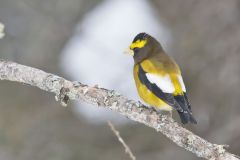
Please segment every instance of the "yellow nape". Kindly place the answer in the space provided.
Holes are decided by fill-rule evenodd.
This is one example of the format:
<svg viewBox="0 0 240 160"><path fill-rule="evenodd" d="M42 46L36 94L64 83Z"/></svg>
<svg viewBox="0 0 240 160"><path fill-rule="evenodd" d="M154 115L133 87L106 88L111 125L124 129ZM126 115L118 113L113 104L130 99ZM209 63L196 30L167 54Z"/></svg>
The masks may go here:
<svg viewBox="0 0 240 160"><path fill-rule="evenodd" d="M147 40L136 40L138 41L134 42L130 45L130 49L139 48L143 48L147 42Z"/></svg>

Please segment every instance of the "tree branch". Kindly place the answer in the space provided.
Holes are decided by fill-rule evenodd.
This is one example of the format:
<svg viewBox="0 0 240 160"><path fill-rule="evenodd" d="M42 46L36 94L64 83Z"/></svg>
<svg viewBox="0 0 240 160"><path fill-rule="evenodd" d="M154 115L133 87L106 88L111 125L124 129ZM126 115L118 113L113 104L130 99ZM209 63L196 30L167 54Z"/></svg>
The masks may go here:
<svg viewBox="0 0 240 160"><path fill-rule="evenodd" d="M199 157L207 159L230 160L239 160L236 155L234 155L226 151L222 145L213 144L203 139L182 127L170 117L166 115L162 115L155 112L150 111L146 106L137 102L128 99L112 90L108 90L103 88L99 88L96 86L93 87L82 84L78 82L72 82L67 80L63 78L43 71L38 69L18 64L10 61L0 60L0 79L3 80L15 81L37 87L41 89L49 92L53 92L56 96L57 100L60 100L62 104L66 105L69 100L81 100L87 103L108 108L121 114L122 115L127 117L132 120L146 125L153 128L158 132L160 132L163 134L179 146L195 154Z"/></svg>

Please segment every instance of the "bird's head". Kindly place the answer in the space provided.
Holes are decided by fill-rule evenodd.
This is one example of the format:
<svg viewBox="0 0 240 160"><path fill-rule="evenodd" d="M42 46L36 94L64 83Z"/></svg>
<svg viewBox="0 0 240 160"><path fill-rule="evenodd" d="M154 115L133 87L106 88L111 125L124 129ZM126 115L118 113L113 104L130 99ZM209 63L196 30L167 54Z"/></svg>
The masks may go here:
<svg viewBox="0 0 240 160"><path fill-rule="evenodd" d="M152 55L159 53L162 49L161 45L160 44L157 40L146 33L138 33L140 34L136 35L130 46L127 50L126 53L127 53L133 56L135 63L138 63Z"/></svg>

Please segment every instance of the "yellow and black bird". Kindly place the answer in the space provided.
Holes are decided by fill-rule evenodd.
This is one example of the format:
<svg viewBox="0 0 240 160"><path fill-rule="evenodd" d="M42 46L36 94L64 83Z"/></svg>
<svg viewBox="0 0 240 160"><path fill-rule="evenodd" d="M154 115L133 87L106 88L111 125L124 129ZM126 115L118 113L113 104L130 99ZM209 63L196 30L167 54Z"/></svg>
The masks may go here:
<svg viewBox="0 0 240 160"><path fill-rule="evenodd" d="M181 120L183 124L189 123L190 122L196 124L197 122L192 114L191 107L187 97L186 90L181 74L179 67L174 60L165 53L160 43L156 39L145 33L139 33L134 39L127 52L133 56L134 60L134 67L133 71L134 73L134 77L137 89L140 96L146 103L161 110L166 110L171 112L173 108L177 110L179 114Z"/></svg>

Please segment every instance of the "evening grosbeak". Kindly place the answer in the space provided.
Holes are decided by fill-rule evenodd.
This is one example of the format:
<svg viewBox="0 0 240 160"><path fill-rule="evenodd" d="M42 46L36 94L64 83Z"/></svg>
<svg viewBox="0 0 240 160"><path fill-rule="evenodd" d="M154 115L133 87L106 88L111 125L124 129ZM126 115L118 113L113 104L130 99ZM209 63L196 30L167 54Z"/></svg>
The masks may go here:
<svg viewBox="0 0 240 160"><path fill-rule="evenodd" d="M183 124L189 123L190 122L196 124L197 122L192 114L191 107L187 97L186 90L181 74L179 67L174 60L165 53L160 43L156 39L145 33L139 33L134 39L127 52L133 56L134 60L134 69L133 69L135 81L138 93L142 100L151 106L155 107L161 110L172 111L173 108L177 110L178 113Z"/></svg>

